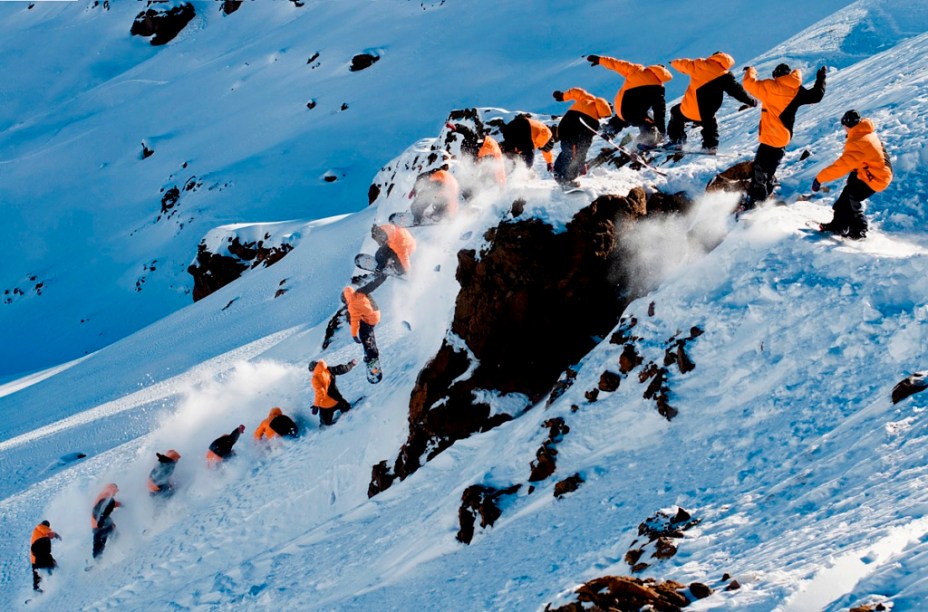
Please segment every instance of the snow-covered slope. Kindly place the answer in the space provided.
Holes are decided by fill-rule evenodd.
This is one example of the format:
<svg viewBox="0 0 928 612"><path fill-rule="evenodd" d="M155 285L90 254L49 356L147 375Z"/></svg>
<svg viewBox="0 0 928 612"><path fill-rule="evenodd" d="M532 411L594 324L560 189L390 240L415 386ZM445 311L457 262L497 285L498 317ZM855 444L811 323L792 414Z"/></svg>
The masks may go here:
<svg viewBox="0 0 928 612"><path fill-rule="evenodd" d="M922 609L928 601L925 554L927 455L924 394L892 406L888 390L909 371L923 369L928 327L928 242L918 223L926 216L925 149L928 138L928 35L901 29L874 54L863 44L856 58L811 48L821 23L784 44L783 57L835 66L824 102L800 110L795 141L780 174L784 195L805 190L817 170L840 152L839 116L852 107L873 118L895 161L896 181L869 203L875 229L863 243L838 242L813 235L806 221L827 219L836 192L810 203L760 209L735 225L726 214L735 203L729 196L702 197L691 216L666 222L644 222L636 231L641 269L654 290L627 308L643 361L662 363L670 339L698 326L703 332L685 348L696 369L685 373L671 366L666 382L679 415L670 423L657 413L634 369L614 392L586 400L604 370L616 371L623 346L605 341L580 362L575 384L547 409L540 405L501 427L458 443L406 480L368 501L370 466L394 455L406 436L408 400L417 374L445 336L457 287L454 272L457 250L481 246L483 230L505 217L515 196L528 199L527 213L561 224L587 200L560 194L549 180L515 176L505 194L481 193L477 212L446 226L419 229L414 278L377 289L385 321L377 328L386 378L373 387L356 371L338 380L347 398L367 397L335 427L267 451L242 440L238 458L219 472L208 472L201 457L209 441L243 421L250 431L273 405L309 419L307 360L316 357L339 290L351 275L351 255L370 246L369 225L404 207L413 172L402 176L394 193L359 213L301 225L298 245L286 258L78 362L0 387L2 494L2 593L12 608L30 598L25 541L32 526L44 517L66 538L54 546L61 568L30 606L75 609L120 607L362 609L530 609L570 599L570 588L597 575L630 573L624 557L638 537L637 525L660 510L682 505L701 522L677 542L677 556L651 565L642 575L725 587L728 572L743 588L718 592L694 607L758 609L841 609L878 597L892 600L896 609ZM469 485L524 486L505 500L500 521L465 546L454 540L461 494ZM89 507L95 493L108 481L118 481L126 506L115 514L120 533L98 565L84 572L90 553ZM163 507L150 502L143 483L155 453L170 446L184 454L176 473L181 490ZM528 491L529 466L553 416L571 427L558 445L557 473ZM573 59L589 50L554 47L547 59L569 80L611 97L615 84ZM748 158L754 149L757 112L722 113L723 149ZM697 192L729 160L699 157L674 166L664 188ZM633 171L596 169L585 181L594 191L623 193L641 181L662 186L663 178ZM848 23L851 33L914 2L862 2L826 21ZM562 75L547 72L538 84L537 105L513 97L513 108L553 111L546 93ZM358 354L343 329L324 357L337 364ZM555 500L553 483L577 472L585 481L576 492ZM473 82L473 103L482 104L501 88ZM459 101L436 96L432 127ZM757 17L753 14L725 24L734 41ZM454 6L393 4L440 16ZM430 144L420 141L395 161L400 168ZM721 231L728 234L716 250L704 253ZM363 194L373 171L354 185ZM405 134L401 148L423 134ZM799 162L803 147L814 155Z"/></svg>

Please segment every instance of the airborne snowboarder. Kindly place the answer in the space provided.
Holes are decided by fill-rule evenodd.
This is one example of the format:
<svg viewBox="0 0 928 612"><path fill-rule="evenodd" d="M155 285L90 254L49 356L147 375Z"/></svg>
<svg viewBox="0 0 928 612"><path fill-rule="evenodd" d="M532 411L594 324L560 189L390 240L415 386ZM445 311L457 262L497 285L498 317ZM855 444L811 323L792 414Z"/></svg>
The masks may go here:
<svg viewBox="0 0 928 612"><path fill-rule="evenodd" d="M785 149L791 140L798 106L819 103L824 96L826 68L822 66L817 72L814 86L810 90L802 86L802 74L799 69L791 70L787 64L781 62L773 71L771 79L758 80L755 67L746 66L743 81L744 89L762 103L760 125L758 133L759 145L754 159L752 181L740 207L744 210L749 210L768 198L773 191L775 173L785 153Z"/></svg>
<svg viewBox="0 0 928 612"><path fill-rule="evenodd" d="M414 198L410 208L413 218L413 225L420 225L426 222L436 222L446 218L453 218L457 213L459 207L460 189L458 182L451 173L448 165L444 164L440 168L424 173L418 177L410 196Z"/></svg>
<svg viewBox="0 0 928 612"><path fill-rule="evenodd" d="M735 62L731 55L721 52L716 52L707 58L691 59L682 58L671 61L671 66L679 72L690 76L690 81L681 103L671 107L668 134L671 144L683 146L687 139L685 128L687 122L700 125L704 149L710 153L716 152L719 142L718 124L715 115L721 106L725 93L752 108L757 105L757 101L747 94L730 71Z"/></svg>
<svg viewBox="0 0 928 612"><path fill-rule="evenodd" d="M506 183L506 171L500 144L490 135L480 130L478 125L477 131L471 129L464 125L449 122L445 126L453 133L459 134L464 138L461 147L462 154L476 164L482 183L487 184L494 182L500 187L504 187Z"/></svg>
<svg viewBox="0 0 928 612"><path fill-rule="evenodd" d="M379 248L374 255L376 262L375 271L381 272L385 270L398 275L405 275L410 270L410 257L416 246L416 241L408 230L390 223L380 225L373 225L371 229L372 239L377 243Z"/></svg>
<svg viewBox="0 0 928 612"><path fill-rule="evenodd" d="M862 207L862 202L874 194L883 191L892 182L893 170L889 156L875 132L875 126L869 118L861 118L856 110L848 110L840 121L847 134L843 152L839 158L818 173L812 184L812 191L819 191L823 184L837 179L847 173L847 183L833 206L834 214L832 221L821 226L821 231L843 236L856 240L866 237L868 226Z"/></svg>
<svg viewBox="0 0 928 612"><path fill-rule="evenodd" d="M646 66L606 56L590 55L586 57L593 67L598 65L616 72L625 78L625 82L616 95L614 101L615 114L607 123L610 138L630 126L638 128L640 145L656 145L662 141L666 132L666 112L664 84L673 78L667 67L659 64Z"/></svg>

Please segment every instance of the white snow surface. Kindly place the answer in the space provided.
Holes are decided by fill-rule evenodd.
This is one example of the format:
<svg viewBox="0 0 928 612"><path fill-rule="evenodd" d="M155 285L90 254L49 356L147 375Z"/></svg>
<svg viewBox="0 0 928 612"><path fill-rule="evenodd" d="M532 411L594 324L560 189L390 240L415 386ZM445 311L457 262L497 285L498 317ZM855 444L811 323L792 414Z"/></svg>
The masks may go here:
<svg viewBox="0 0 928 612"><path fill-rule="evenodd" d="M30 288L0 307L4 344L0 365L0 593L6 609L537 609L571 600L573 587L596 576L631 573L623 558L645 517L679 504L701 521L680 540L676 557L653 564L640 575L708 584L717 591L694 609L835 610L885 600L897 611L928 608L928 393L891 405L891 386L925 366L928 337L928 241L922 227L928 208L928 18L916 1L807 2L666 2L644 14L631 2L538 3L527 13L522 3L458 2L254 2L223 18L215 3L195 3L200 14L177 39L159 49L127 34L140 3L111 0L109 12L88 3L0 3L0 56L16 68L0 84L0 180L3 242L18 249L3 259L0 284ZM481 247L485 230L506 218L516 197L527 200L526 213L562 227L592 196L560 194L538 157L535 174L516 173L502 193L485 188L453 223L418 229L412 276L376 290L384 321L377 328L385 378L371 387L360 368L338 379L346 398L365 398L332 428L317 429L306 362L321 356L336 364L361 356L343 327L324 353L320 344L357 252L371 252L370 225L406 208L417 167L452 107L481 106L485 118L524 108L540 114L562 112L549 91L579 84L611 100L618 81L579 58L592 51L651 63L718 50L767 70L783 58L804 68L807 85L819 63L831 66L825 100L799 111L793 143L779 173L783 196L806 191L815 173L841 152L839 118L850 107L873 119L895 163L895 182L867 203L872 234L858 243L818 237L808 223L827 220L841 185L811 202L763 207L733 222L734 196L699 196L707 180L736 159L692 156L668 169L670 175L599 168L581 180L591 193L625 193L639 183L699 197L687 217L641 223L634 233L642 296L627 308L644 361L661 361L669 338L698 326L705 332L687 345L694 371L669 370L670 401L680 414L668 423L643 396L637 369L592 404L583 397L606 369L616 371L622 347L604 341L578 363L576 383L548 408L486 391L496 410L516 416L503 426L458 442L404 481L368 501L371 465L394 458L407 433L408 402L417 374L447 336L458 286L454 276L458 249ZM203 237L218 245L230 232L257 238L270 231L296 248L273 267L259 269L191 306L185 270ZM455 541L461 492L472 484L502 486L524 484L503 502L503 516L466 546ZM89 509L106 482L119 483L118 535L98 562L90 563ZM65 538L53 547L60 567L35 597L29 581L28 535L42 518ZM757 114L728 101L720 115L723 151L748 160L756 145ZM558 415L568 423L554 475L528 492L529 463L548 434L542 422ZM266 447L253 443L250 434L273 405L298 418L308 431L301 439ZM158 505L147 494L144 477L167 447L180 451L176 496ZM203 456L210 441L241 423L247 425L235 460L208 471ZM182 194L176 215L158 222L160 190L195 175L204 187ZM394 191L365 208L367 188L380 168L397 172ZM384 57L360 74L346 71L352 55L375 48ZM554 483L577 472L586 480L576 492L555 500ZM668 93L681 94L686 79L676 76ZM142 138L156 153L138 160ZM725 592L724 572L743 588Z"/></svg>

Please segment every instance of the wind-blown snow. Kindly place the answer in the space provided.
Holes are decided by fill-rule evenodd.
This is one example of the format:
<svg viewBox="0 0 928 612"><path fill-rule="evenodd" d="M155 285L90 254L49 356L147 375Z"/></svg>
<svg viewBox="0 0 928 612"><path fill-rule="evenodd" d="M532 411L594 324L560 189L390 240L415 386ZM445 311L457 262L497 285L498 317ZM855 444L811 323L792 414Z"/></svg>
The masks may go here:
<svg viewBox="0 0 928 612"><path fill-rule="evenodd" d="M99 264L89 246L73 243L73 251L114 278L165 249L184 267L207 231L222 224L297 219L298 245L288 256L185 308L162 302L171 289L160 284L147 305L120 319L118 338L149 321L158 321L81 360L1 386L0 487L0 590L8 607L19 608L30 595L27 556L28 532L45 517L65 539L53 545L61 567L30 607L85 608L530 609L569 599L571 587L596 576L631 572L623 558L645 517L680 504L702 522L680 541L678 554L642 575L708 584L718 591L696 609L839 609L889 598L897 611L928 606L928 431L923 394L892 406L889 389L911 371L923 369L928 330L928 241L925 237L928 47L915 2L860 2L816 24L843 3L785 3L753 6L750 14L682 2L640 17L622 48L602 2L551 6L495 47L491 33L507 32L517 9L495 4L373 3L347 17L351 3L308 3L302 14L289 3L248 3L226 19L212 12L160 52L125 38L126 17L139 7L113 2L109 14L37 5L34 19L21 5L0 15L14 33L2 49L21 47L49 28L97 27L100 48L119 47L106 71L84 54L56 85L38 90L33 73L16 74L26 91L0 118L0 152L12 163L0 166L4 198L21 199L29 178L45 211L13 206L5 220L28 219L33 230L4 228L12 245L64 242L66 210L81 222L80 172L91 172L103 195L127 194L126 176L151 187L115 206L86 239L133 251ZM888 190L870 199L871 236L858 243L819 237L808 223L830 219L829 206L839 191L785 207L767 206L732 222L730 196L703 196L686 218L641 224L634 235L646 295L628 307L643 358L661 363L669 338L696 325L705 332L686 346L696 369L684 375L672 366L667 383L679 415L669 423L643 395L637 369L592 404L584 396L605 369L616 371L622 346L603 342L578 364L576 383L548 408L536 407L498 428L459 442L407 479L368 501L371 465L394 456L407 435L408 399L417 374L445 338L456 292L456 252L482 245L484 230L507 216L513 198L527 198L526 212L560 227L589 199L559 193L538 160L538 178L514 177L504 194L486 192L452 224L418 229L413 273L407 281L391 280L376 292L385 318L377 330L385 378L371 387L359 368L338 379L347 399L366 398L333 427L320 432L308 410L312 398L306 362L321 355L334 364L361 356L343 328L328 351L320 352L323 332L358 251L371 252L370 225L407 206L414 173L401 175L393 194L356 214L332 216L361 208L370 179L392 154L414 143L392 166L413 160L453 107L503 105L540 112L563 111L547 97L564 80L612 98L616 80L578 61L581 52L609 52L651 62L722 47L755 64L799 57L809 82L819 62L831 66L824 102L799 110L793 144L779 174L783 196L806 191L815 173L841 152L840 115L850 107L873 119L894 161L897 177ZM330 75L335 103L363 90L348 79L367 79L380 87L376 100L344 99L365 118L347 127L332 108L316 135L333 150L303 141L311 127L290 130L296 111L273 111L262 140L249 128L236 145L216 139L235 122L205 103L158 141L154 130L129 129L133 98L115 99L106 110L121 144L104 139L98 155L122 159L101 170L92 155L52 181L50 160L77 160L84 129L103 130L100 87L154 89L151 114L196 88L216 97L229 86L215 72L225 62L245 89L306 104L297 84L309 47L344 58L376 45L385 58L359 75ZM53 291L0 308L12 342L49 320L80 305L93 305L104 320L131 304L101 279L79 291L84 274L57 264L63 250L47 246L21 258L7 257L3 283L43 269L66 286L52 302ZM203 212L182 248L156 225L134 244L123 233L127 217L149 224L157 211L161 182L190 156L192 172L229 190L195 192L192 207ZM672 167L667 181L645 171L595 169L584 181L596 193L624 192L641 181L697 195L710 177L734 159L694 156ZM524 483L504 504L500 520L465 547L454 539L461 492L470 484L504 485ZM126 505L113 515L120 534L90 571L89 507L96 492L114 480ZM558 445L557 473L528 493L529 464L547 434L543 421L562 416L571 430ZM160 507L149 499L143 482L156 456L170 447L180 451L177 494ZM756 146L757 111L721 113L722 149L747 160ZM304 438L266 448L252 443L251 432L274 405L306 425ZM247 427L235 459L216 472L207 470L203 456L209 441L243 422ZM81 343L69 338L56 353L38 336L34 356L8 357L7 374L65 362ZM589 40L553 33L546 53L528 62L525 50L549 23L563 28L583 22L591 27ZM908 27L881 31L879 46L853 35L909 13ZM44 121L17 118L50 102L63 109L56 132ZM576 492L555 500L553 483L576 472L586 480ZM393 45L359 37L390 23L397 28ZM309 185L335 166L351 169L343 183ZM381 128L365 154L346 154L374 124ZM48 59L87 35L74 33L49 42ZM442 85L416 99L408 85L421 77ZM139 162L135 131L143 132L156 155ZM519 414L519 397L493 398L498 410ZM304 42L310 16L330 34ZM423 68L414 76L390 67L394 57ZM723 572L739 580L742 589L724 592ZM438 39L425 27L459 22ZM654 37L670 23L680 24L679 36ZM462 68L471 64L491 66L479 79ZM184 57L190 66L170 67L164 56ZM281 170L318 157L306 171ZM648 58L631 52L647 38ZM238 207L221 206L230 189Z"/></svg>

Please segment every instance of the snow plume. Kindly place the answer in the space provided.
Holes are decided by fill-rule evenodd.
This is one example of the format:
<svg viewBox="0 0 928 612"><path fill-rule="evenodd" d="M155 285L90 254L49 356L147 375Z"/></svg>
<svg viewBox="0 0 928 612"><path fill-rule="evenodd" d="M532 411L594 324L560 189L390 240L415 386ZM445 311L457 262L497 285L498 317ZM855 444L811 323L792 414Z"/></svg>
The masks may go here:
<svg viewBox="0 0 928 612"><path fill-rule="evenodd" d="M625 228L622 238L627 258L623 263L633 283L629 289L638 294L643 294L653 289L683 266L697 260L717 246L731 229L733 211L738 203L738 194L717 192L704 194L696 199L692 208L687 214L643 218Z"/></svg>

